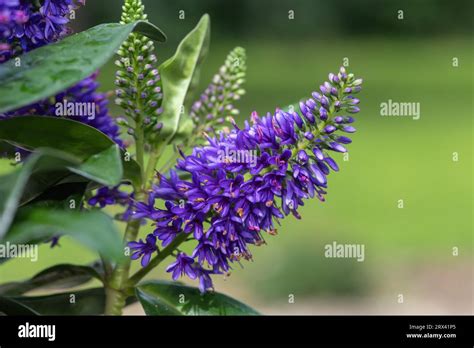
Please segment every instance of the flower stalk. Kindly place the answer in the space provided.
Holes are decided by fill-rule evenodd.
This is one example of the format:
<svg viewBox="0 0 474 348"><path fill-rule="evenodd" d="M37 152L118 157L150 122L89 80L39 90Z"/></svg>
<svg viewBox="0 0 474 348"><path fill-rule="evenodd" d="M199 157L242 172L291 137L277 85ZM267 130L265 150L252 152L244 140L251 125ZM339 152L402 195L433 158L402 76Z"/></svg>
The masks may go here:
<svg viewBox="0 0 474 348"><path fill-rule="evenodd" d="M152 41L140 34L132 33L122 46L118 52L119 58L116 62L118 69L116 76L116 103L124 108L127 118L124 123L130 125L129 132L135 139L135 149L136 159L141 171L142 185L134 187L135 199L139 201L147 199L154 175L154 171L162 150L160 146L155 145L161 129L158 117L161 112L161 101L162 97L159 74L157 69L152 66L156 63L156 57L153 53L154 45ZM107 285L106 315L120 315L125 304L127 294L127 284L130 271L131 261L128 257L124 262L117 264ZM141 0L125 0L121 21L122 25L141 20L147 20ZM141 225L139 220L130 220L127 225L123 240L125 245L137 239ZM145 163L145 152L146 144L152 146L148 163Z"/></svg>

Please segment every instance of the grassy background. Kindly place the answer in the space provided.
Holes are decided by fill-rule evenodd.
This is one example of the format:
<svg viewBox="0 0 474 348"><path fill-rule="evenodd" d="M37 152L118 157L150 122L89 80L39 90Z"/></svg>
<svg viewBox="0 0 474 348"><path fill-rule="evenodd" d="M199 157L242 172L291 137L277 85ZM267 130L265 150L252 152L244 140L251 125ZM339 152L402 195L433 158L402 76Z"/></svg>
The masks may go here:
<svg viewBox="0 0 474 348"><path fill-rule="evenodd" d="M397 39L369 36L344 39L287 40L283 43L275 38L262 41L254 39L250 34L241 38L214 41L203 71L201 84L203 88L223 61L228 51L237 45L245 47L248 55L247 94L240 103L241 121L254 110L263 113L279 106L285 106L307 96L325 80L328 72L337 70L345 56L349 58L351 71L364 79L364 89L360 95L362 112L358 115L356 126L358 130L350 147L349 161L338 160L342 171L330 175L327 202L311 201L301 210L302 221L289 217L283 221L277 237L267 237L268 246L253 248L255 261L236 266L229 280L217 279L215 288L235 296L268 313L306 312L321 313L321 299L331 304L325 311L331 313L338 312L337 305L345 298L345 312L394 311L397 294L406 293L410 306L400 312L469 312L472 289L472 99L473 60L472 38L465 36L440 36ZM13 260L0 267L0 281L24 279L45 267L59 262L82 263L94 260L95 255L64 237L58 249L41 246L39 261ZM365 262L358 262L353 259L328 259L324 257L324 245L334 241L341 243L360 243L365 245ZM421 118L417 121L407 117L380 117L380 104L388 100L421 103ZM112 89L113 64L109 64L101 72L103 90ZM161 62L172 53L173 43L179 38L169 34L171 44L157 50ZM294 294L302 306L294 310L287 306L289 294ZM0 167L1 172L9 171L9 164L2 160ZM459 58L459 67L452 67L453 56ZM404 209L397 208L398 199L404 199ZM459 162L452 161L453 152L459 153ZM459 256L453 256L452 247L459 247ZM163 266L153 276L163 276Z"/></svg>

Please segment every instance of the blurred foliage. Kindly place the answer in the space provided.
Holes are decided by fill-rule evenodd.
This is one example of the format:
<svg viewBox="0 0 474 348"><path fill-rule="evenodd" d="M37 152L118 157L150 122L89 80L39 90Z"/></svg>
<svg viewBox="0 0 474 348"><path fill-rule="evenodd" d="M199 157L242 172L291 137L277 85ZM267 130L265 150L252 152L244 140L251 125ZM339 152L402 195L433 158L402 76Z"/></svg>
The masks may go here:
<svg viewBox="0 0 474 348"><path fill-rule="evenodd" d="M468 0L419 0L415 1L407 0L335 0L331 1L319 0L201 0L143 0L151 21L156 23L168 33L184 33L183 24L190 20L196 22L204 12L210 13L214 28L213 33L218 39L235 38L243 38L251 35L255 37L276 37L288 39L297 36L302 39L326 38L341 35L354 35L365 34L388 37L405 37L456 34L469 34L472 29L472 17L474 1ZM114 6L107 6L112 0L88 1L86 10L81 10L78 14L83 25L88 27L101 21L119 18L120 8L114 4L121 0L113 0ZM404 10L404 18L401 26L398 17L398 10ZM295 20L288 20L289 11L294 11ZM185 19L179 19L180 11L184 11Z"/></svg>

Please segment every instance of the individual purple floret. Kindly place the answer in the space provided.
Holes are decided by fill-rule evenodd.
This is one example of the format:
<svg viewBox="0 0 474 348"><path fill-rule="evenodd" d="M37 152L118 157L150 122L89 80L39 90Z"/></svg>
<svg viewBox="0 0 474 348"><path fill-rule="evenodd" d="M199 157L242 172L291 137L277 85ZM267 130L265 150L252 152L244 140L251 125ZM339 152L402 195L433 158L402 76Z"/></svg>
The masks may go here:
<svg viewBox="0 0 474 348"><path fill-rule="evenodd" d="M178 237L193 238L198 242L191 256L180 254L175 262L167 270L173 272L173 278L185 274L192 278L199 277L201 290L213 288L209 275L230 272L232 262L253 258L248 246L265 244L264 234L276 235L275 222L289 214L299 218L298 207L304 205L304 199L315 197L324 202L330 171L340 170L330 153L347 151L344 145L352 141L339 133L356 131L347 123L352 123L355 118L344 115L347 111L358 112L353 107L354 99L350 93L360 89L361 80L357 80L342 67L338 75L330 74L330 81L323 84L318 92L314 92L310 102L304 100L300 105L300 112L280 110L262 117L252 113L252 124L247 123L240 129L234 122L234 129L227 134L222 133L218 138L208 138L208 145L194 148L192 154L181 159L169 178L161 177L158 185L154 186L148 202L140 202L130 210L137 212L137 218L152 219L156 227L153 233L165 246ZM154 207L158 198L167 201L164 208ZM177 173L189 174L191 180L181 180Z"/></svg>
<svg viewBox="0 0 474 348"><path fill-rule="evenodd" d="M166 272L172 272L172 277L175 281L181 276L185 274L192 279L195 279L197 276L196 271L194 265L194 259L188 256L184 253L179 253L176 258L176 261L167 267Z"/></svg>
<svg viewBox="0 0 474 348"><path fill-rule="evenodd" d="M95 196L91 197L88 201L88 205L94 206L99 205L100 208L103 208L108 205L121 204L125 204L129 202L130 198L129 194L125 192L119 190L119 186L111 188L105 187L100 188L97 192Z"/></svg>
<svg viewBox="0 0 474 348"><path fill-rule="evenodd" d="M141 239L137 242L129 242L128 245L133 252L130 259L135 260L141 258L141 263L142 267L146 267L149 263L152 255L157 249L156 241L156 237L150 234L146 238L144 243Z"/></svg>

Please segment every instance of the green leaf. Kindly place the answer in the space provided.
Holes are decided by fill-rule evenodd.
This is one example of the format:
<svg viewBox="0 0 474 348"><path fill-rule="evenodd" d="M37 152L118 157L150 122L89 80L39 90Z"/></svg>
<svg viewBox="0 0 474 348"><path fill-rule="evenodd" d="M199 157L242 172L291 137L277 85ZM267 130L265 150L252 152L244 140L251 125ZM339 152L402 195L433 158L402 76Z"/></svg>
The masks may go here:
<svg viewBox="0 0 474 348"><path fill-rule="evenodd" d="M110 217L99 211L82 212L74 211L49 210L37 208L23 208L21 214L19 213L3 241L15 244L21 244L26 243L32 240L42 240L51 238L59 234L64 235L69 235L83 244L96 251L106 258L118 261L123 260L123 245L113 221Z"/></svg>
<svg viewBox="0 0 474 348"><path fill-rule="evenodd" d="M58 117L36 116L24 116L0 121L0 138L19 147L29 150L34 150L38 148L45 147L65 151L75 156L80 160L85 161L91 157L101 152L105 152L105 155L111 158L115 155L110 148L116 144L104 134L91 126L72 120ZM120 156L123 160L124 178L136 184L140 183L141 177L139 165L133 159L125 160L125 155L123 152Z"/></svg>
<svg viewBox="0 0 474 348"><path fill-rule="evenodd" d="M0 87L0 113L4 113L39 101L54 95L72 86L79 81L91 75L109 60L133 30L158 41L165 41L166 37L157 27L147 22L137 22L124 25L115 23L109 24L102 24L80 33L68 37L56 43L36 49L21 56L21 66L16 66L16 60L12 60L0 65L0 79L2 83Z"/></svg>
<svg viewBox="0 0 474 348"><path fill-rule="evenodd" d="M196 97L197 89L199 85L201 75L202 67L206 58L209 53L211 34L210 22L207 26L205 35L204 40L201 46L198 59L196 63L195 69L190 82L188 90L185 97L184 104L186 111L189 112L190 108Z"/></svg>
<svg viewBox="0 0 474 348"><path fill-rule="evenodd" d="M136 287L136 294L144 309L147 315L259 315L258 312L246 305L224 294L212 292L201 294L199 289L174 282L164 281L152 281L141 284ZM181 301L184 297L184 303Z"/></svg>
<svg viewBox="0 0 474 348"><path fill-rule="evenodd" d="M102 277L99 273L100 270L98 261L97 263L91 266L64 264L56 265L46 269L37 274L30 279L19 282L12 282L0 285L0 295L7 296L16 296L21 295L32 290L45 289L51 288L54 289L65 289L85 284L93 279L97 279L101 280Z"/></svg>
<svg viewBox="0 0 474 348"><path fill-rule="evenodd" d="M83 164L75 157L57 150L47 149L40 149L29 156L25 163L17 170L0 178L0 240L2 239L9 227L15 215L17 209L20 204L25 204L38 197L46 190L68 175L70 170L74 170L76 174L80 174L88 178L101 183L114 186L117 182L115 174L110 172L115 167L121 166L117 153L118 149L116 148L102 152ZM93 168L91 164L98 159L97 168ZM114 155L117 164L113 165ZM77 195L77 191L69 193ZM103 158L103 162L99 161Z"/></svg>
<svg viewBox="0 0 474 348"><path fill-rule="evenodd" d="M57 153L43 153L33 154L25 164L18 170L5 176L2 176L0 182L0 240L2 239L9 227L15 215L21 196L28 181L34 170L60 168L74 163L79 164L79 162L73 158Z"/></svg>
<svg viewBox="0 0 474 348"><path fill-rule="evenodd" d="M24 297L13 297L6 299L18 303L41 315L100 315L104 313L106 298L104 288L93 288L84 290L57 294L46 296ZM127 305L135 302L137 300L133 297L128 297L126 303ZM71 301L72 296L74 296L74 302Z"/></svg>
<svg viewBox="0 0 474 348"><path fill-rule="evenodd" d="M69 167L70 171L91 180L107 186L115 186L119 184L123 176L123 169L119 147L115 144L100 153L93 155L80 165L76 167Z"/></svg>
<svg viewBox="0 0 474 348"><path fill-rule="evenodd" d="M31 205L38 206L51 206L65 209L70 207L70 200L73 198L76 204L76 209L80 209L86 189L89 187L89 181L83 178L77 182L69 182L55 181L40 183L32 185L37 179L37 176L51 176L54 178L55 172L47 172L45 173L33 174L27 185L20 201L19 206ZM64 175L64 172L59 172L59 175ZM72 177L72 175L66 177L66 179Z"/></svg>
<svg viewBox="0 0 474 348"><path fill-rule="evenodd" d="M39 315L37 312L18 302L12 299L0 296L0 315L15 316L35 316Z"/></svg>
<svg viewBox="0 0 474 348"><path fill-rule="evenodd" d="M103 314L105 306L105 292L103 288L94 288L85 290L56 294L47 296L17 297L11 297L10 299L32 310L41 315L98 315ZM74 296L74 301L70 301L72 296Z"/></svg>
<svg viewBox="0 0 474 348"><path fill-rule="evenodd" d="M209 15L204 15L196 26L180 43L174 56L163 63L159 68L163 86L163 114L160 116L163 123L163 128L160 134L164 137L163 141L169 144L180 128L180 123L183 123L187 117L182 111L186 96L193 83L193 79L198 75L198 65L202 60L208 51L210 32Z"/></svg>

